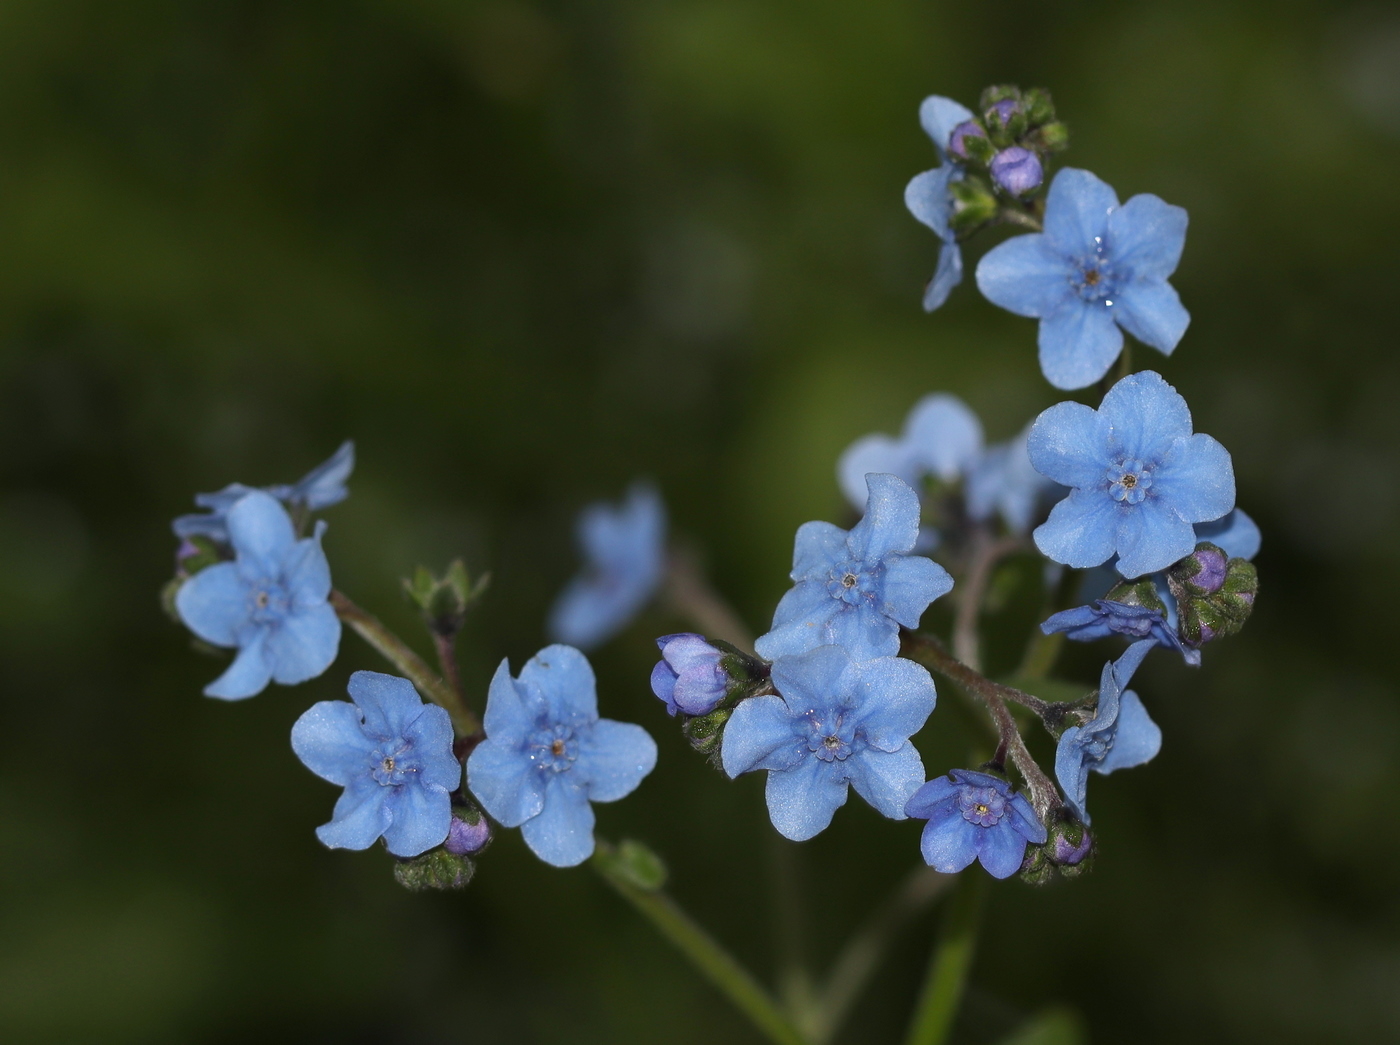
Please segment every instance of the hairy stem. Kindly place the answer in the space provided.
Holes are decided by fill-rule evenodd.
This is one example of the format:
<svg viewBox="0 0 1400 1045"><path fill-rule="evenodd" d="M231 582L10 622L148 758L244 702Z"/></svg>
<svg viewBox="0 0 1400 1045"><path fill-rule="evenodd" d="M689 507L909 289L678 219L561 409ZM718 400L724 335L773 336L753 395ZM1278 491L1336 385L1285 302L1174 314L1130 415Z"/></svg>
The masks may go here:
<svg viewBox="0 0 1400 1045"><path fill-rule="evenodd" d="M601 846L591 863L607 882L615 889L664 936L771 1041L779 1045L809 1045L808 1040L773 998L752 975L663 891L645 889L632 880L607 858Z"/></svg>
<svg viewBox="0 0 1400 1045"><path fill-rule="evenodd" d="M360 607L338 590L332 590L330 602L338 616L417 687L420 692L449 712L459 737L471 737L481 732L481 721L466 705L458 692L434 672L416 652L374 616Z"/></svg>
<svg viewBox="0 0 1400 1045"><path fill-rule="evenodd" d="M436 631L432 631L433 638L443 679L459 698L464 699L455 649L456 634L446 634Z"/></svg>
<svg viewBox="0 0 1400 1045"><path fill-rule="evenodd" d="M982 897L985 887L984 875L974 868L959 874L952 902L941 934L931 956L927 974L906 1039L906 1045L944 1045L956 1015L974 953Z"/></svg>
<svg viewBox="0 0 1400 1045"><path fill-rule="evenodd" d="M972 549L966 574L957 590L959 594L953 632L953 648L958 659L978 670L980 666L979 620L982 607L994 568L1002 559L1023 547L1024 542L1016 538L991 539L984 530L979 528L972 540Z"/></svg>
<svg viewBox="0 0 1400 1045"><path fill-rule="evenodd" d="M745 650L753 650L754 637L739 616L711 586L700 568L695 556L689 549L673 549L668 564L664 593L665 598L678 614L688 619L708 637L719 639Z"/></svg>

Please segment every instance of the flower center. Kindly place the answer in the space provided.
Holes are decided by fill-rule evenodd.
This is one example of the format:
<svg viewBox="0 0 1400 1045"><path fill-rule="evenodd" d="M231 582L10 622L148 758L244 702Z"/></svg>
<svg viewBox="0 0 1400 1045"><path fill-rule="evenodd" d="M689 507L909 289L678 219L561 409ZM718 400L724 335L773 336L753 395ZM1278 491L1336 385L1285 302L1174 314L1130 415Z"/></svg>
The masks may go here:
<svg viewBox="0 0 1400 1045"><path fill-rule="evenodd" d="M875 578L866 567L864 562L850 561L836 565L829 573L828 591L831 596L849 604L856 604L867 598L875 585Z"/></svg>
<svg viewBox="0 0 1400 1045"><path fill-rule="evenodd" d="M1112 308L1115 281L1112 269L1108 263L1107 250L1102 237L1095 237L1095 248L1093 254L1075 259L1071 262L1078 271L1078 278L1071 277L1071 283L1082 300Z"/></svg>
<svg viewBox="0 0 1400 1045"><path fill-rule="evenodd" d="M529 738L527 749L530 758L541 772L563 772L569 770L578 756L577 740L571 727L564 724L549 724L537 729Z"/></svg>
<svg viewBox="0 0 1400 1045"><path fill-rule="evenodd" d="M1153 483L1150 466L1139 460L1133 459L1125 459L1108 468L1105 474L1111 496L1116 500L1131 505L1142 503Z"/></svg>
<svg viewBox="0 0 1400 1045"><path fill-rule="evenodd" d="M806 723L808 732L807 741L808 749L819 759L826 762L843 761L853 753L854 738L854 727L847 725L844 715L838 711L821 719L814 714L807 716Z"/></svg>
<svg viewBox="0 0 1400 1045"><path fill-rule="evenodd" d="M373 779L382 786L394 786L404 783L413 768L411 764L405 764L404 758L410 747L407 741L400 740L391 748L381 748L372 752L370 773Z"/></svg>
<svg viewBox="0 0 1400 1045"><path fill-rule="evenodd" d="M289 608L289 600L283 588L273 581L267 580L258 583L251 591L250 616L255 623L276 623L285 616Z"/></svg>
<svg viewBox="0 0 1400 1045"><path fill-rule="evenodd" d="M967 822L983 827L994 827L1005 814L1006 799L994 789L989 787L968 787L959 796L960 813Z"/></svg>

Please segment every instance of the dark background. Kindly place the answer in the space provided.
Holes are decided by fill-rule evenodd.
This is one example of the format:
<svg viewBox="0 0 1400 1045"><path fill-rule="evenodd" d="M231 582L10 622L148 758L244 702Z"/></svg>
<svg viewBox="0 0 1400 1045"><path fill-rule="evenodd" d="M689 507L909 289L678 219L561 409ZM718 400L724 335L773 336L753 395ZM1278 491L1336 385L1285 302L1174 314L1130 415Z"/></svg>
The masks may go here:
<svg viewBox="0 0 1400 1045"><path fill-rule="evenodd" d="M313 838L336 793L295 762L286 733L310 702L338 697L351 670L383 667L352 633L323 678L230 706L199 695L222 665L197 654L156 603L175 547L167 523L202 489L293 480L352 435L361 461L325 540L338 586L414 635L397 578L460 553L496 580L463 638L464 669L476 702L502 655L517 667L540 646L547 605L575 567L573 512L647 474L665 490L675 530L703 546L717 582L759 626L785 588L792 529L807 518L845 519L832 470L841 447L868 430L892 431L922 392L958 392L1001 439L1058 398L1034 365L1034 324L990 307L968 283L932 318L917 304L938 244L902 207L903 184L934 161L915 112L929 92L972 101L989 81L1049 86L1074 135L1067 162L1189 208L1192 229L1175 283L1194 318L1175 358L1140 352L1190 399L1198 425L1233 451L1242 503L1265 528L1256 619L1194 672L1158 656L1136 680L1166 736L1153 764L1092 785L1103 855L1091 877L1046 888L996 883L960 1039L987 1043L1052 1002L1077 1006L1098 1043L1399 1040L1400 705L1394 692L1400 420L1395 308L1400 298L1400 18L1394 8L1305 2L933 3L923 0L525 0L302 3L30 0L0 7L0 661L8 755L0 763L0 1035L19 1042L692 1042L757 1040L747 1026L590 872L546 868L507 832L464 894L413 897L394 885L384 853L327 852ZM728 784L689 752L646 687L653 637L681 623L655 611L595 656L604 715L646 723L662 748L658 769L633 798L599 810L600 834L645 836L670 862L675 893L767 977L773 965L770 844L758 776ZM798 856L803 892L787 881L817 966L916 859L917 822L886 823L856 799ZM908 931L843 1040L894 1041L916 988L932 920ZM942 707L918 739L931 773L965 763L957 715ZM1076 651L1063 670L1090 681L1106 648Z"/></svg>

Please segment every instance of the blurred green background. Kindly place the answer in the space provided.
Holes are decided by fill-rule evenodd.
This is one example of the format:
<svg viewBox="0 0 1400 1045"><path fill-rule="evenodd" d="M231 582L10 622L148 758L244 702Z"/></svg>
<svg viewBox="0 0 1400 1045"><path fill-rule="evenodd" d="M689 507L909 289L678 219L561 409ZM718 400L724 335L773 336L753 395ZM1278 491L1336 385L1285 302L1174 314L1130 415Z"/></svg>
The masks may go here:
<svg viewBox="0 0 1400 1045"><path fill-rule="evenodd" d="M807 518L845 519L833 472L838 451L864 431L893 431L921 393L956 391L1001 439L1058 398L1034 366L1034 324L992 308L967 284L932 318L918 308L938 243L903 210L903 184L935 161L915 113L929 92L972 101L990 81L1049 86L1074 136L1066 162L1189 208L1192 228L1176 284L1194 320L1175 358L1142 353L1188 396L1198 423L1234 452L1241 501L1265 528L1260 609L1241 637L1210 651L1200 672L1155 657L1136 685L1166 733L1158 760L1093 786L1102 857L1091 877L1040 889L997 883L958 1040L989 1043L1047 1004L1076 1005L1097 1043L1400 1041L1400 833L1391 801L1400 786L1400 708L1392 681L1400 569L1400 371L1394 317L1400 294L1400 17L1395 7L1313 2L930 2L926 0L360 0L336 3L18 0L0 6L0 654L9 756L0 765L0 1037L13 1042L749 1042L757 1037L592 873L545 868L508 832L463 894L418 897L396 888L383 853L326 852L313 838L336 793L295 762L286 733L305 706L340 695L351 670L383 667L352 633L323 678L231 706L199 696L222 664L196 654L156 603L175 548L167 524L202 489L293 480L351 436L360 450L351 501L330 511L326 545L339 587L413 635L398 577L460 554L496 579L461 648L476 699L502 655L517 667L542 644L545 609L575 567L572 514L645 473L665 490L675 530L704 547L715 580L758 627L785 588L792 529ZM660 767L634 798L599 810L601 834L645 836L670 861L676 894L767 977L773 966L771 842L757 777L728 784L688 751L645 685L657 635L681 623L656 611L595 656L604 715L646 723L661 744ZM800 912L817 966L917 859L918 822L888 823L854 800L820 838L799 848ZM897 1041L934 924L925 917L908 930L842 1040ZM964 762L968 749L946 707L918 739L931 773ZM1065 670L1091 680L1106 649L1076 650Z"/></svg>

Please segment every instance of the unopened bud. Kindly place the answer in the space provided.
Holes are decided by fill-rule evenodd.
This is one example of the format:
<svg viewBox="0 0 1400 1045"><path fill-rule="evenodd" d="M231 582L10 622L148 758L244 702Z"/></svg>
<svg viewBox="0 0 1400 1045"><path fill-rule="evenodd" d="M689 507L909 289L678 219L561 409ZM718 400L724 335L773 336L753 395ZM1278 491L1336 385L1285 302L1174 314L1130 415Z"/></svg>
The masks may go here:
<svg viewBox="0 0 1400 1045"><path fill-rule="evenodd" d="M985 142L987 136L985 131L979 122L975 120L968 120L954 127L949 140L948 151L951 155L965 160L969 158L968 146L971 139L980 139Z"/></svg>
<svg viewBox="0 0 1400 1045"><path fill-rule="evenodd" d="M1036 154L1019 146L1012 146L998 152L991 162L990 172L994 181L1002 188L1013 196L1022 196L1039 188L1043 181L1043 167Z"/></svg>
<svg viewBox="0 0 1400 1045"><path fill-rule="evenodd" d="M1257 570L1251 562L1241 558L1228 559L1224 551L1214 544L1201 542L1195 551L1167 570L1167 583L1177 602L1180 638L1186 646L1196 648L1215 639L1237 633L1251 614L1258 588Z"/></svg>
<svg viewBox="0 0 1400 1045"><path fill-rule="evenodd" d="M474 862L468 856L452 854L441 847L414 858L396 861L394 868L394 877L399 884L411 891L444 890L456 890L464 887L470 882L475 870Z"/></svg>
<svg viewBox="0 0 1400 1045"><path fill-rule="evenodd" d="M472 855L481 852L491 840L491 831L489 823L480 810L473 805L454 808L447 838L442 845L448 852L456 856Z"/></svg>

